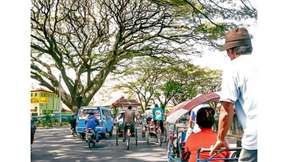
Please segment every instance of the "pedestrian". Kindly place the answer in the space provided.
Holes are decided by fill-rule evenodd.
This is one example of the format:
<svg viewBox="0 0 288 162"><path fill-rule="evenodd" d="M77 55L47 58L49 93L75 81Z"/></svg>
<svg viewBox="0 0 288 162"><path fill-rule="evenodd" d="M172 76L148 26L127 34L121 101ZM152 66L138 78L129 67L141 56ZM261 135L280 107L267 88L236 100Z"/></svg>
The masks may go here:
<svg viewBox="0 0 288 162"><path fill-rule="evenodd" d="M242 138L242 148L239 159L239 162L257 162L257 111L258 107L257 102L257 84L260 84L257 81L257 70L254 54L252 56L252 45L250 36L247 29L242 27L234 29L226 33L224 48L226 50L227 54L231 60L230 64L224 69L222 79L220 98L221 105L220 109L217 140L213 146L210 155L219 147L227 147L224 141L226 135L232 123L234 114L236 111L236 114L244 131Z"/></svg>
<svg viewBox="0 0 288 162"><path fill-rule="evenodd" d="M77 114L76 113L71 115L70 124L70 128L72 133L73 134L71 135L76 134L76 128Z"/></svg>
<svg viewBox="0 0 288 162"><path fill-rule="evenodd" d="M77 115L76 114L72 114L71 116L70 123L70 127L72 130L75 129L76 125L76 119Z"/></svg>
<svg viewBox="0 0 288 162"><path fill-rule="evenodd" d="M30 123L31 129L31 146L34 142L34 137L37 127L36 126L36 122L32 117L31 121L31 125Z"/></svg>

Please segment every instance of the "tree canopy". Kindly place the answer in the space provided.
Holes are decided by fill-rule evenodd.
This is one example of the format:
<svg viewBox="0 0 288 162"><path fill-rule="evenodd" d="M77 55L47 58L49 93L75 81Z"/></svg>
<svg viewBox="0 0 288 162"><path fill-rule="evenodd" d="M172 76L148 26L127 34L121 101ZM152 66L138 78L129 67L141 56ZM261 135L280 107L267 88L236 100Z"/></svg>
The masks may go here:
<svg viewBox="0 0 288 162"><path fill-rule="evenodd" d="M223 0L211 1L198 1L152 0L48 0L32 0L31 17L31 77L39 82L39 84L58 94L59 90L63 102L76 112L80 105L88 105L95 94L100 88L109 74L118 70L125 69L134 58L145 56L163 58L171 56L176 59L179 59L179 55L196 53L195 45L202 44L218 47L217 38L221 37L225 30L235 25L235 20L239 20L256 17L255 10L247 10L246 3L241 3L236 5L232 2ZM225 8L220 4L235 5L233 9ZM63 80L64 85L59 83L58 74ZM182 9L189 12L178 12Z"/></svg>
<svg viewBox="0 0 288 162"><path fill-rule="evenodd" d="M132 96L137 96L138 100L142 103L141 107L143 111L148 107L156 103L160 103L164 108L169 103L175 105L186 100L194 97L200 93L214 92L219 90L220 84L220 71L214 70L210 70L205 68L201 68L192 64L183 61L176 63L172 64L168 63L164 63L160 60L151 58L143 58L137 62L124 73L115 77L119 80L119 84L113 87L117 89L121 89L125 91Z"/></svg>

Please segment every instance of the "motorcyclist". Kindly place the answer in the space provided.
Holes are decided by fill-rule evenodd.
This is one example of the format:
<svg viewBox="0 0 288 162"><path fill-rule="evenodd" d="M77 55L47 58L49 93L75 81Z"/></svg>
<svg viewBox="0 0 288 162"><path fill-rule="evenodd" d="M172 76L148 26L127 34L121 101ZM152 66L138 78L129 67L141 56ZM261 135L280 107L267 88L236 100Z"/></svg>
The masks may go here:
<svg viewBox="0 0 288 162"><path fill-rule="evenodd" d="M99 125L99 120L95 117L94 113L90 112L92 113L89 113L89 115L86 121L86 130L91 129L92 131L93 136L96 137L96 142L99 142L99 138L96 134L96 126Z"/></svg>

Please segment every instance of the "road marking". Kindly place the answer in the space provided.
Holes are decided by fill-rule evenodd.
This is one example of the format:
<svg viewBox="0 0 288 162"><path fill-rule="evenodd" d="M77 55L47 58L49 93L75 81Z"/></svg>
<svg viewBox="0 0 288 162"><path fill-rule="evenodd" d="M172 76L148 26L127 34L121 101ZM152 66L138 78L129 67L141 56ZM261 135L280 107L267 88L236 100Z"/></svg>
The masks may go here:
<svg viewBox="0 0 288 162"><path fill-rule="evenodd" d="M80 160L75 160L75 162L80 162Z"/></svg>

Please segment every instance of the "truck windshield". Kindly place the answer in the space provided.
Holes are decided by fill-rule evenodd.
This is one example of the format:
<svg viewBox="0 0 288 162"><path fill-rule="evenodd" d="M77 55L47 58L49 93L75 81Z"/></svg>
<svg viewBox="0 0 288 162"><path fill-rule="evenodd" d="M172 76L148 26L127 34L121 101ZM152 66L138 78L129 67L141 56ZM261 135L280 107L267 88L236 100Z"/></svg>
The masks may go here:
<svg viewBox="0 0 288 162"><path fill-rule="evenodd" d="M99 107L96 109L84 109L80 110L78 115L79 117L79 119L87 119L89 113L94 113L95 117L98 119L100 119L100 108Z"/></svg>

